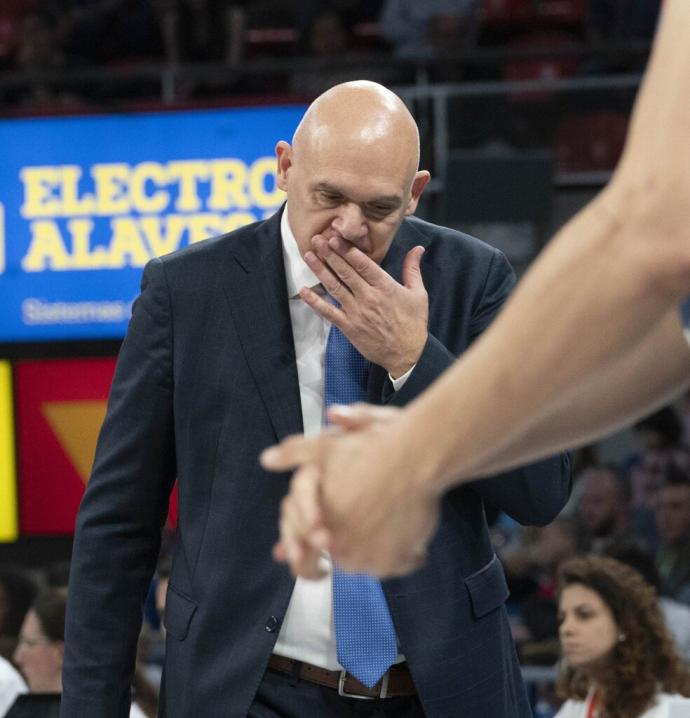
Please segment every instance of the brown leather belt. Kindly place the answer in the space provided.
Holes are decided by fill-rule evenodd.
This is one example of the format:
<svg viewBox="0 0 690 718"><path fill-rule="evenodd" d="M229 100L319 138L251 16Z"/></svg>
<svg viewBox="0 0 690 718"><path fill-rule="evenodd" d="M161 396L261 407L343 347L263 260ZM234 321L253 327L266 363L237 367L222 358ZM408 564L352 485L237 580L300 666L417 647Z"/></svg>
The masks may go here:
<svg viewBox="0 0 690 718"><path fill-rule="evenodd" d="M389 670L373 687L369 688L345 671L329 670L274 654L270 658L268 667L276 671L294 676L307 681L338 690L341 696L354 698L369 699L408 696L416 695L417 691L406 663L395 664Z"/></svg>

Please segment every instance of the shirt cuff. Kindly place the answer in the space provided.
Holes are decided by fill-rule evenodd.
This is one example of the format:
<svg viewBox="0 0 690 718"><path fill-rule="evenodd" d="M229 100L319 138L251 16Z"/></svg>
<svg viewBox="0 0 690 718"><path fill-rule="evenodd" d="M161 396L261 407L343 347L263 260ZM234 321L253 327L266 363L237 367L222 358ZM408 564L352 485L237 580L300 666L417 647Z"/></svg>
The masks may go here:
<svg viewBox="0 0 690 718"><path fill-rule="evenodd" d="M399 391L404 385L409 377L416 366L415 363L409 370L399 377L397 379L392 377L389 372L388 377L393 387L394 391Z"/></svg>

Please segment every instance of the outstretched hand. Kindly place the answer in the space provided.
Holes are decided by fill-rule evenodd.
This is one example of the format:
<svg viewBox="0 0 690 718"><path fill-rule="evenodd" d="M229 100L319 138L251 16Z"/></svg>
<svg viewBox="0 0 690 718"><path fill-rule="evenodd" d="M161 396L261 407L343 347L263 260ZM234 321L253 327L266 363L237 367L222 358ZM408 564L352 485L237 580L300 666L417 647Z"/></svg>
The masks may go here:
<svg viewBox="0 0 690 718"><path fill-rule="evenodd" d="M264 452L261 457L262 466L273 471L296 470L281 508L280 539L274 548L274 557L289 564L293 574L309 578L320 578L319 559L325 550L345 569L385 576L407 573L423 565L427 545L438 523L439 499L424 481L418 481L413 464L401 446L396 447L397 410L358 404L348 407L333 407L328 414L331 422L345 431L327 432L315 437L292 436Z"/></svg>

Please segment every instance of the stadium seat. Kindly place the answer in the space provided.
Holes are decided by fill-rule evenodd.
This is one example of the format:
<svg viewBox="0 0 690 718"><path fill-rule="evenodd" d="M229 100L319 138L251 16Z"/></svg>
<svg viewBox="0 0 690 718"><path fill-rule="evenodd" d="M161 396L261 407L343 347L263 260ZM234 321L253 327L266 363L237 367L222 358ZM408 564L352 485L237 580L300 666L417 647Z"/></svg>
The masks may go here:
<svg viewBox="0 0 690 718"><path fill-rule="evenodd" d="M610 171L615 167L623 149L629 118L623 113L601 111L565 118L558 126L555 133L553 146L559 173L595 172Z"/></svg>

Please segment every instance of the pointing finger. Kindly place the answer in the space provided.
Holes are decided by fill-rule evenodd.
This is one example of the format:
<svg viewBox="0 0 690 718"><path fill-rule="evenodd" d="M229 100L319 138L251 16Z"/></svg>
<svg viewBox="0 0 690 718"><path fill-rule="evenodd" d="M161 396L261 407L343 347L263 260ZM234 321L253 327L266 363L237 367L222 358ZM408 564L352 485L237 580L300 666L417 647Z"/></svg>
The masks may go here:
<svg viewBox="0 0 690 718"><path fill-rule="evenodd" d="M301 435L293 435L285 439L279 444L268 448L261 453L259 459L262 467L270 471L279 472L290 470L309 462L316 463L321 454L321 442L325 440L324 436L305 437Z"/></svg>

